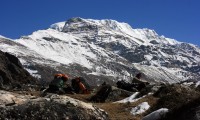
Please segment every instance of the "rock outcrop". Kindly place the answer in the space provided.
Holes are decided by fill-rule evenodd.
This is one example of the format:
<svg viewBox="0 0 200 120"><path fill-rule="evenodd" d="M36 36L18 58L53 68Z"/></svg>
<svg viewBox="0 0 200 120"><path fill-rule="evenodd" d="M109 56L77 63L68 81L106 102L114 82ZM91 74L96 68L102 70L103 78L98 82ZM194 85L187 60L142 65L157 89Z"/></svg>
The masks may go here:
<svg viewBox="0 0 200 120"><path fill-rule="evenodd" d="M103 120L107 120L109 119L107 113L103 110L96 107L91 104L80 101L63 95L64 96L53 94L48 94L47 96L43 97L38 97L29 95L25 95L14 93L9 92L1 90L0 93L0 119L28 119L53 120Z"/></svg>
<svg viewBox="0 0 200 120"><path fill-rule="evenodd" d="M18 58L13 55L9 54L10 53L5 53L1 51L0 52L0 88L6 89L19 88L23 87L23 85L27 85L29 84L33 85L37 83L37 80L30 75L29 72L24 69L23 69L22 65L18 59Z"/></svg>

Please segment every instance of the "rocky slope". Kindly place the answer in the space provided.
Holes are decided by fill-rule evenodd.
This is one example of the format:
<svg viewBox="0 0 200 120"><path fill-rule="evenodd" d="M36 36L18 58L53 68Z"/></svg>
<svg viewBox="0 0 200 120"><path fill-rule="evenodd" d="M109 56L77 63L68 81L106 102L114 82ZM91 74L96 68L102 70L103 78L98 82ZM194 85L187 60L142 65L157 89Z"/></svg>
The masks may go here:
<svg viewBox="0 0 200 120"><path fill-rule="evenodd" d="M11 53L19 58L25 68L34 76L43 81L51 81L53 73L61 72L69 74L71 77L78 76L82 76L86 78L90 84L94 85L101 84L104 80L113 85L117 81L123 79L129 81L138 71L142 72L145 77L143 79L153 82L177 82L187 80L198 80L200 77L200 51L199 47L191 44L179 42L175 40L160 36L155 31L148 29L134 29L126 23L121 23L114 20L97 20L77 18L73 18L66 21L66 22L54 23L49 29L43 30L39 30L28 36L23 36L19 39L13 41L7 38L1 37L0 40L0 50Z"/></svg>
<svg viewBox="0 0 200 120"><path fill-rule="evenodd" d="M5 53L1 51L0 52L0 88L3 89L9 89L20 88L20 89L24 88L24 84L25 86L29 85L33 85L37 84L37 80L33 77L32 77L28 71L24 70L22 65L18 59L18 58L13 55L9 54L10 53Z"/></svg>

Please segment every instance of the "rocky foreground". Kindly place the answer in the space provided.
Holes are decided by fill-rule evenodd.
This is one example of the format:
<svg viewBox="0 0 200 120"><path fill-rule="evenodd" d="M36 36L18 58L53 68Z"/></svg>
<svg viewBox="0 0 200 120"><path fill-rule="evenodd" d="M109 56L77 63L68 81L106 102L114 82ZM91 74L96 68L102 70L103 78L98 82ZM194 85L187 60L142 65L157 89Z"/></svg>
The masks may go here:
<svg viewBox="0 0 200 120"><path fill-rule="evenodd" d="M179 83L167 85L168 84L151 84L145 88L140 91L136 92L130 92L117 88L113 86L112 90L107 99L105 103L90 103L86 100L89 96L77 94L73 95L66 94L66 95L49 94L42 96L39 93L37 80L32 77L22 66L18 59L14 56L0 51L0 119L5 120L39 120L37 119L44 120L109 120L107 119L116 120L125 120L123 119L135 120L200 120L200 82L192 81L187 81Z"/></svg>
<svg viewBox="0 0 200 120"><path fill-rule="evenodd" d="M48 94L47 96L43 97L39 97L28 95L23 95L11 92L9 92L1 90L0 93L0 119L18 119L20 120L25 119L29 119L58 120L107 120L108 118L108 114L103 110L96 107L91 104L80 101L76 99L74 99L65 95Z"/></svg>
<svg viewBox="0 0 200 120"><path fill-rule="evenodd" d="M200 101L199 103L200 97L199 87L192 85L175 84L171 85L160 85L159 87L156 85L152 87L145 88L143 91L137 92L132 93L112 86L112 91L109 96L105 103L92 103L87 101L90 95L72 94L58 95L49 93L44 96L40 96L40 94L31 94L35 91L10 91L0 90L0 119L8 119L17 120L28 119L35 120L39 119L44 120L94 120L119 120L123 119L134 120L194 120L200 120Z"/></svg>

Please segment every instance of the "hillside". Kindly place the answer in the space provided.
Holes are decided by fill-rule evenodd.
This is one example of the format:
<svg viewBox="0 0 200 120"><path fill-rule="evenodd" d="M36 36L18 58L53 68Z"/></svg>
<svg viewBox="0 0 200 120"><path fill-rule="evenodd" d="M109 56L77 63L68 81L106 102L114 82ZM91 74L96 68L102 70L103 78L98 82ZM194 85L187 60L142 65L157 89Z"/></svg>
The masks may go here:
<svg viewBox="0 0 200 120"><path fill-rule="evenodd" d="M4 37L0 37L0 50L11 53L19 58L26 70L41 81L49 81L52 79L52 75L59 72L68 73L72 78L75 76L84 76L91 85L98 85L105 81L111 84L115 84L116 81L124 79L129 82L129 80L138 72L142 72L145 80L156 83L158 82L171 83L189 80L197 81L200 77L200 48L192 44L180 42L157 34L154 30L146 29L133 29L130 25L112 20L98 20L78 18L73 18L66 21L53 24L48 29L35 31L31 35L23 36L19 39L13 40Z"/></svg>

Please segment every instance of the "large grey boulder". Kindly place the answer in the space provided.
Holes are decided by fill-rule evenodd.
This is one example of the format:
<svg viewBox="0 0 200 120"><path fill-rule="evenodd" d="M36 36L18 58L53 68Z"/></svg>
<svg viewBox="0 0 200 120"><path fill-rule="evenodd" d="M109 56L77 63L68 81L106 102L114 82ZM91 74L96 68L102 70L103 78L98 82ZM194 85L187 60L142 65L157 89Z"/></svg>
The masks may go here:
<svg viewBox="0 0 200 120"><path fill-rule="evenodd" d="M80 101L67 96L62 95L50 94L44 97L39 97L28 95L22 95L15 93L4 91L0 91L0 119L14 119L18 120L27 119L33 120L37 119L44 120L92 120L107 120L109 119L107 113L103 110L96 107L91 104Z"/></svg>

